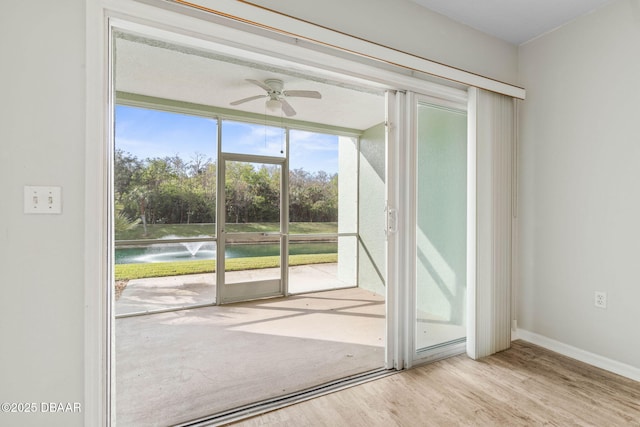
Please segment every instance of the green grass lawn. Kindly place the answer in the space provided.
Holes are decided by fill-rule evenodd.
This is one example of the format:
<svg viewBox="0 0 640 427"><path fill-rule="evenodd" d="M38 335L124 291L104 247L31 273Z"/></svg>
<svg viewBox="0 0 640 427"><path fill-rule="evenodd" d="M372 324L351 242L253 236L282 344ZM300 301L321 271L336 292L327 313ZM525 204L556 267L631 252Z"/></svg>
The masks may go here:
<svg viewBox="0 0 640 427"><path fill-rule="evenodd" d="M133 264L119 264L115 265L115 280L126 280L155 277L160 277L215 272L215 260L199 260L197 261L186 261L159 263ZM236 271L265 268L278 267L280 262L280 256L267 256L263 257L239 258L231 258L226 260L226 271ZM293 255L289 256L289 266L325 263L332 263L337 262L337 253L331 254L315 254Z"/></svg>
<svg viewBox="0 0 640 427"><path fill-rule="evenodd" d="M143 226L139 224L132 229L116 233L115 240L122 240L153 239L159 239L168 236L190 237L205 236L214 236L216 224L153 224L147 225L147 233L145 236ZM337 233L338 229L336 222L319 223L307 222L290 223L289 230L290 234L314 234ZM279 231L279 224L275 223L249 223L245 224L227 224L226 229L227 232L270 232Z"/></svg>

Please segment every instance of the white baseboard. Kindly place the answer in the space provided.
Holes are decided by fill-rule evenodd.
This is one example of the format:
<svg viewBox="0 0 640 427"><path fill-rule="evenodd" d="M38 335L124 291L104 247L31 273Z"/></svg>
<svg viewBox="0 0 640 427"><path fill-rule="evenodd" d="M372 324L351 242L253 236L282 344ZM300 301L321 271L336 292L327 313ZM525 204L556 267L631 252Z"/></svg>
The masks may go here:
<svg viewBox="0 0 640 427"><path fill-rule="evenodd" d="M518 329L515 334L512 334L512 339L520 339L545 348L555 352L591 365L614 373L636 381L640 381L640 368L629 365L586 351L563 343L541 335L522 329Z"/></svg>

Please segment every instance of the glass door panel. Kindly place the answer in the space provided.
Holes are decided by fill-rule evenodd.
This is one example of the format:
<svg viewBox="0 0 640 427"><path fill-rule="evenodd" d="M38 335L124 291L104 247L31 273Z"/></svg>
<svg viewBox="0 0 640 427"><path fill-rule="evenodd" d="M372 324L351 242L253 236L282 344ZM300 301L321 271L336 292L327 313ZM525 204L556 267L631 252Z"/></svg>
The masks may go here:
<svg viewBox="0 0 640 427"><path fill-rule="evenodd" d="M466 112L418 101L416 114L417 120L416 192L415 271L416 278L415 347L416 352L440 347L446 344L464 341L466 333L466 235L467 211L466 207L467 193L467 123Z"/></svg>
<svg viewBox="0 0 640 427"><path fill-rule="evenodd" d="M224 267L222 271L224 281L221 290L221 303L227 303L280 295L284 294L282 275L282 248L284 240L281 228L282 178L282 160L252 156L224 154L224 219L222 233L224 237L224 258L220 260Z"/></svg>

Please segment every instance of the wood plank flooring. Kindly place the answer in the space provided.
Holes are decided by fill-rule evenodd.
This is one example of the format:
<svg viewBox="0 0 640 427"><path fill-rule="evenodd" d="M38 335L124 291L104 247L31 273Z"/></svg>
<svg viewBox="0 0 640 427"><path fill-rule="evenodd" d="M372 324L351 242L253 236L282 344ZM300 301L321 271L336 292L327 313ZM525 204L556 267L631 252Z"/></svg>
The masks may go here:
<svg viewBox="0 0 640 427"><path fill-rule="evenodd" d="M515 341L511 349L475 362L465 356L458 356L413 369L239 422L234 426L350 426L540 426L640 426L640 383L613 374L522 341Z"/></svg>

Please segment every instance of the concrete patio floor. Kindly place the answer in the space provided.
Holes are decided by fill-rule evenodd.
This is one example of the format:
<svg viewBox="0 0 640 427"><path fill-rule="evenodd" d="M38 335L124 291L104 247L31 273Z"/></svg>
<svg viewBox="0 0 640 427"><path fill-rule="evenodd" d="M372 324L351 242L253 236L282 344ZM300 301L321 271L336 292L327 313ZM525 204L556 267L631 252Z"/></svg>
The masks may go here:
<svg viewBox="0 0 640 427"><path fill-rule="evenodd" d="M193 305L210 304L216 301L216 273L201 274L140 279L130 280L120 297L115 304L115 312L116 316L125 314L177 308ZM338 268L336 263L325 263L289 267L289 293L296 294L350 287L350 283L342 281L338 278ZM227 282L234 283L254 280L279 274L277 268L227 272Z"/></svg>
<svg viewBox="0 0 640 427"><path fill-rule="evenodd" d="M115 323L116 421L119 426L164 426L186 421L250 403L254 401L286 394L337 379L382 367L384 362L385 334L385 304L382 296L358 287L219 306L214 306L117 319ZM187 300L203 295L215 288L200 277L182 278L181 297ZM134 295L144 297L134 285L125 289L122 298L130 304ZM168 296L161 286L156 286L154 292L147 293L152 299ZM174 279L167 279L165 289L180 289ZM317 280L319 271L308 272Z"/></svg>

